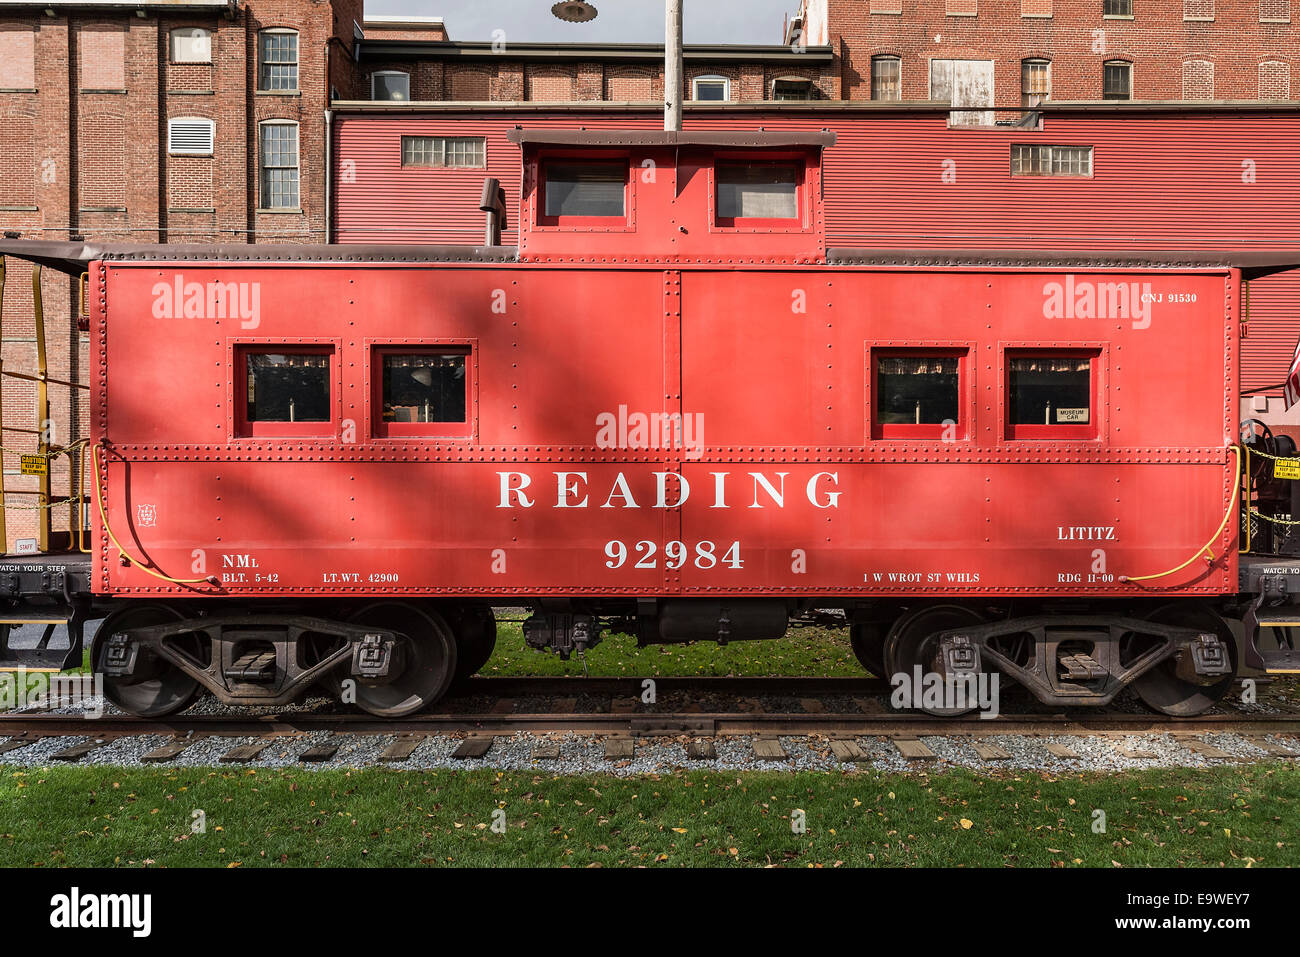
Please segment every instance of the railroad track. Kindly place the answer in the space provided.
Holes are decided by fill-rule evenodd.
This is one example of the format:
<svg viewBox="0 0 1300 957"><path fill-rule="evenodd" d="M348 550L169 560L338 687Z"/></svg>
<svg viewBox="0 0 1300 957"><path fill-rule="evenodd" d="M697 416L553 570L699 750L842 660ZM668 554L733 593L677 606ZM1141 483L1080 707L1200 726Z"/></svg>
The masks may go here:
<svg viewBox="0 0 1300 957"><path fill-rule="evenodd" d="M692 756L712 755L712 738L753 736L758 757L782 760L781 738L828 739L840 760L868 760L854 738L887 739L907 760L934 758L920 737L971 739L980 752L997 758L999 748L987 740L999 736L1039 737L1170 735L1209 757L1217 750L1197 735L1231 731L1262 744L1273 757L1300 757L1300 713L1257 714L1225 713L1176 718L1149 713L1098 711L1004 713L992 718L946 717L890 710L882 698L889 690L884 681L867 678L655 678L655 690L660 700L722 701L726 709L681 708L641 703L647 678L475 678L436 710L396 720L374 718L365 714L299 710L270 714L190 714L153 720L118 714L91 718L76 714L0 713L0 755L49 738L69 738L76 742L49 757L56 760L77 760L123 737L172 737L147 760L170 761L198 739L241 738L252 742L232 747L220 760L238 762L253 760L274 741L325 736L327 742L308 750L302 760L328 760L338 748L327 743L351 736L388 736L391 740L380 760L403 761L427 738L463 738L454 757L484 757L497 736L538 735L538 754L546 756L554 746L546 738L561 733L606 739L607 756L632 757L637 739L689 738ZM866 706L862 711L825 711L821 699L838 699ZM765 710L758 700L797 704L803 710ZM581 696L600 701L599 710L574 710ZM554 711L521 710L539 699L553 703ZM1052 754L1068 758L1070 748L1054 743ZM1290 746L1264 740L1266 736L1284 736ZM476 703L486 710L466 710Z"/></svg>

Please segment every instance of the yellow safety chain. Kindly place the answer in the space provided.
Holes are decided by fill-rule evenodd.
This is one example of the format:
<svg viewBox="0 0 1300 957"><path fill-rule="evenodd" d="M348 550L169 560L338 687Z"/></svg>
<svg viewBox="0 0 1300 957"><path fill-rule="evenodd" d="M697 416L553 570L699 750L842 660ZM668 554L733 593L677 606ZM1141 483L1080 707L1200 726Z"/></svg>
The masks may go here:
<svg viewBox="0 0 1300 957"><path fill-rule="evenodd" d="M82 439L64 447L52 448L46 452L15 449L0 445L0 452L31 457L40 457L51 460L61 455L80 449L88 444L88 440Z"/></svg>
<svg viewBox="0 0 1300 957"><path fill-rule="evenodd" d="M1300 521L1296 520L1290 520L1282 519L1272 516L1268 516L1261 514L1257 509L1249 508L1249 514L1268 522L1280 525L1293 526L1300 525Z"/></svg>
<svg viewBox="0 0 1300 957"><path fill-rule="evenodd" d="M150 567L129 555L114 534L109 524L103 496L98 476L99 472L98 445L93 444L89 447L91 453L93 482L96 492L96 500L104 530L112 543L117 549L121 559L155 577L173 584L187 585L208 584L217 585L219 583L215 576L193 579L179 579L168 576Z"/></svg>
<svg viewBox="0 0 1300 957"><path fill-rule="evenodd" d="M1241 449L1235 444L1228 447L1234 452L1234 481L1233 490L1229 500L1229 506L1220 524L1205 546L1181 564L1164 572L1140 576L1119 576L1119 582L1132 582L1150 580L1169 576L1189 566L1199 558L1204 558L1209 565L1215 561L1215 556L1211 547L1222 533L1234 511L1238 508L1241 478Z"/></svg>

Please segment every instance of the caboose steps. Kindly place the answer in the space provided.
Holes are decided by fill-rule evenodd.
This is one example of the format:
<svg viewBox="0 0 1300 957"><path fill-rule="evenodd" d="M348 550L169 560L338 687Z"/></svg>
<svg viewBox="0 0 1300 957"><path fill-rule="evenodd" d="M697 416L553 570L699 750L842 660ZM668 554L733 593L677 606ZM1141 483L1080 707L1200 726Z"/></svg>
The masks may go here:
<svg viewBox="0 0 1300 957"><path fill-rule="evenodd" d="M83 606L64 608L18 606L0 614L0 671L17 670L55 672L81 667L83 654L83 629L86 614ZM35 647L16 649L10 647L13 630L25 626L35 626L43 629ZM66 629L67 640L65 645L52 645L52 641L61 627Z"/></svg>

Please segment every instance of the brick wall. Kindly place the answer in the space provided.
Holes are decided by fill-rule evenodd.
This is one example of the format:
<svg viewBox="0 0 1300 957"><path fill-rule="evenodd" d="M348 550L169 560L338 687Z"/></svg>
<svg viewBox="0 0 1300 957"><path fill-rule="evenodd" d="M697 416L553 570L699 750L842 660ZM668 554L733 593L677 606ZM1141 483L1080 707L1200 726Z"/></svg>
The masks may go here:
<svg viewBox="0 0 1300 957"><path fill-rule="evenodd" d="M236 18L176 8L161 16L136 17L134 10L96 12L60 7L52 18L39 9L0 18L0 228L30 239L171 242L324 241L324 119L329 84L350 97L359 82L353 55L353 21L361 19L362 0L246 0ZM257 124L272 118L299 123L300 212L259 213ZM42 280L49 376L85 382L89 344L76 327L78 281L48 270ZM37 367L31 266L9 259L0 322L0 355L8 371L33 372ZM298 90L288 94L257 93L257 33L268 25L298 30ZM20 475L17 453L0 454L8 503L5 547L36 535L36 512L30 508L37 479ZM88 419L84 394L51 384L49 392L55 444L65 444L86 434ZM199 116L215 123L213 156L167 155L168 119ZM7 377L0 382L6 427L37 428L34 384ZM172 62L171 31L209 31L211 62ZM7 432L0 443L16 452L36 450L35 435ZM67 491L67 459L56 459L51 472L55 495ZM66 510L53 511L54 528L67 528Z"/></svg>
<svg viewBox="0 0 1300 957"><path fill-rule="evenodd" d="M412 101L501 102L569 102L614 101L657 102L663 97L663 66L594 61L540 64L503 58L465 62L461 58L401 60L369 57L357 72L356 99L371 99L370 76L377 72L391 70L408 73ZM692 61L686 65L685 78L688 100L693 77L716 74L730 79L732 101L759 101L771 99L772 81L778 78L796 78L810 81L817 99L838 99L838 70L829 64L803 65L766 65L760 61L738 65L730 62L717 65Z"/></svg>
<svg viewBox="0 0 1300 957"><path fill-rule="evenodd" d="M1045 0L829 0L830 34L847 98L865 99L870 97L870 57L879 53L901 57L904 99L928 99L931 59L993 59L996 107L1013 108L1020 104L1020 60L1034 56L1052 60L1052 97L1061 101L1102 98L1102 64L1111 59L1131 62L1134 99L1243 99L1291 97L1291 74L1300 68L1300 26L1290 24L1291 0L1134 0L1132 17L1104 17L1102 0L1068 3Z"/></svg>

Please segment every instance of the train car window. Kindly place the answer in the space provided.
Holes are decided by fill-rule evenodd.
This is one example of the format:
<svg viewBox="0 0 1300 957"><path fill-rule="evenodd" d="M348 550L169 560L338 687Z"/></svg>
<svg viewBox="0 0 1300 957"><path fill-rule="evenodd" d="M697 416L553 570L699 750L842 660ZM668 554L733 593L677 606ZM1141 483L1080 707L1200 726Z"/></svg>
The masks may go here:
<svg viewBox="0 0 1300 957"><path fill-rule="evenodd" d="M750 163L719 163L716 169L717 217L722 222L740 219L796 219L799 215L798 193L801 179L801 168L795 163L754 162Z"/></svg>
<svg viewBox="0 0 1300 957"><path fill-rule="evenodd" d="M328 434L332 418L333 396L332 348L282 350L258 349L241 350L238 363L243 383L243 403L238 405L238 431L244 435L307 435Z"/></svg>
<svg viewBox="0 0 1300 957"><path fill-rule="evenodd" d="M469 348L418 349L396 347L376 350L374 368L375 433L381 437L409 435L456 436L468 433L471 386L471 353Z"/></svg>
<svg viewBox="0 0 1300 957"><path fill-rule="evenodd" d="M1097 434L1094 409L1096 352L1048 351L1031 353L1012 351L1007 354L1007 423L1009 438L1090 438Z"/></svg>
<svg viewBox="0 0 1300 957"><path fill-rule="evenodd" d="M627 163L571 161L552 161L544 164L544 216L550 220L562 217L595 218L625 217L627 174Z"/></svg>
<svg viewBox="0 0 1300 957"><path fill-rule="evenodd" d="M874 438L964 437L965 425L962 410L963 381L965 352L952 350L929 351L875 350L873 355L872 432Z"/></svg>

